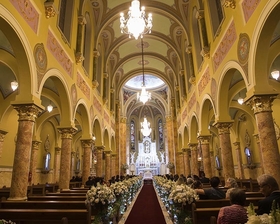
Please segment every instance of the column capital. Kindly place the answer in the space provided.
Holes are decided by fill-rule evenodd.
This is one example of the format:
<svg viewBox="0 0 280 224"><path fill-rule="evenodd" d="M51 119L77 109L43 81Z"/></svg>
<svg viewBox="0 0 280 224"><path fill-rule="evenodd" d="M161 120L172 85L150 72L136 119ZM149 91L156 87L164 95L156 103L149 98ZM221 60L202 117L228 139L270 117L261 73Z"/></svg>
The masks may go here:
<svg viewBox="0 0 280 224"><path fill-rule="evenodd" d="M32 150L38 150L40 145L42 142L42 141L37 140L33 140L32 143Z"/></svg>
<svg viewBox="0 0 280 224"><path fill-rule="evenodd" d="M272 108L272 103L277 96L279 94L269 94L267 95L255 95L248 99L245 103L253 109L254 113L255 114L263 112L272 112L271 106Z"/></svg>
<svg viewBox="0 0 280 224"><path fill-rule="evenodd" d="M229 129L233 124L233 122L231 121L229 122L217 122L212 125L215 126L218 130L219 135L225 134L229 134L230 132L229 133Z"/></svg>
<svg viewBox="0 0 280 224"><path fill-rule="evenodd" d="M84 15L79 15L78 18L78 24L81 25L85 25L87 22Z"/></svg>
<svg viewBox="0 0 280 224"><path fill-rule="evenodd" d="M12 104L15 110L17 110L19 118L18 120L21 121L31 121L35 122L35 118L36 119L38 114L42 112L43 110L42 108L34 104Z"/></svg>
<svg viewBox="0 0 280 224"><path fill-rule="evenodd" d="M82 139L80 140L83 148L86 147L91 147L92 145L93 143L94 145L94 141L91 139Z"/></svg>
<svg viewBox="0 0 280 224"><path fill-rule="evenodd" d="M45 15L47 19L48 19L55 16L57 13L58 12L54 4L54 1L52 0L48 0L44 2L45 10Z"/></svg>
<svg viewBox="0 0 280 224"><path fill-rule="evenodd" d="M111 155L112 151L113 150L104 150L104 153L107 155Z"/></svg>
<svg viewBox="0 0 280 224"><path fill-rule="evenodd" d="M55 151L56 153L60 153L61 152L61 148L59 147L55 147Z"/></svg>
<svg viewBox="0 0 280 224"><path fill-rule="evenodd" d="M77 132L77 128L71 127L59 127L57 128L59 133L61 134L61 138L64 139L72 139L74 134Z"/></svg>
<svg viewBox="0 0 280 224"><path fill-rule="evenodd" d="M126 123L127 119L126 117L121 117L120 119L120 123Z"/></svg>
<svg viewBox="0 0 280 224"><path fill-rule="evenodd" d="M233 9L235 9L236 5L235 0L222 0L221 2L224 7L228 8L229 7Z"/></svg>
<svg viewBox="0 0 280 224"><path fill-rule="evenodd" d="M201 142L201 144L209 144L210 138L211 140L211 135L199 135L198 138Z"/></svg>
<svg viewBox="0 0 280 224"><path fill-rule="evenodd" d="M98 152L103 152L105 150L105 146L96 146L95 145L94 150Z"/></svg>
<svg viewBox="0 0 280 224"><path fill-rule="evenodd" d="M191 152L193 150L197 150L197 147L198 143L188 143L188 147L189 145Z"/></svg>

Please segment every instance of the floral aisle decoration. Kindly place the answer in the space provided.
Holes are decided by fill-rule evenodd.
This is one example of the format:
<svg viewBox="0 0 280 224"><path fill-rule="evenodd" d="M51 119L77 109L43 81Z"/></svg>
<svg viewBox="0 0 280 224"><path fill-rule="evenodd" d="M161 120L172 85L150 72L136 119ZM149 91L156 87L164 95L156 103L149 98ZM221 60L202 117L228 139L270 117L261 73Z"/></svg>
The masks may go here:
<svg viewBox="0 0 280 224"><path fill-rule="evenodd" d="M276 207L276 205L275 201L273 201L272 206L272 208L269 214L257 215L255 212L254 204L250 203L247 209L248 219L247 223L245 224L280 224L280 211L279 207Z"/></svg>
<svg viewBox="0 0 280 224"><path fill-rule="evenodd" d="M187 205L189 205L197 200L199 200L199 196L197 194L194 189L191 188L184 184L180 185L174 185L174 186L171 190L171 192L168 199L172 202L171 210L171 214L174 223L187 224L191 224L192 222L190 216L191 218L190 212L190 208L188 209Z"/></svg>
<svg viewBox="0 0 280 224"><path fill-rule="evenodd" d="M1 219L0 222L0 224L15 224L17 223L13 222L10 220L6 221L8 220Z"/></svg>
<svg viewBox="0 0 280 224"><path fill-rule="evenodd" d="M123 183L125 182L114 182L110 187L113 191L116 197L116 201L112 207L112 213L117 216L118 216L124 213L126 209L126 200L125 196L129 191L129 190L126 184Z"/></svg>
<svg viewBox="0 0 280 224"><path fill-rule="evenodd" d="M94 216L94 224L97 223L103 223L110 218L112 211L112 205L116 200L115 194L111 188L104 184L105 185L98 183L96 187L94 186L93 186L87 191L85 203L91 205L92 209L92 213Z"/></svg>

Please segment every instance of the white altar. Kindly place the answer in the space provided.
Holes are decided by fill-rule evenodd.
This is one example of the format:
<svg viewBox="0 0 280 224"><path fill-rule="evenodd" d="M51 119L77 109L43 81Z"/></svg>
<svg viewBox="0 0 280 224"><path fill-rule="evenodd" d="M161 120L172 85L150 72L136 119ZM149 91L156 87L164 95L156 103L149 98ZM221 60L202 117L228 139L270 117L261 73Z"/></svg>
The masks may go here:
<svg viewBox="0 0 280 224"><path fill-rule="evenodd" d="M138 147L139 149L138 155L135 163L136 167L136 173L137 175L141 174L145 175L146 172L148 172L152 174L152 175L156 175L160 174L160 167L161 163L159 160L156 150L156 143L151 141L151 138L147 137L145 137L144 139L143 137L143 142L139 143Z"/></svg>

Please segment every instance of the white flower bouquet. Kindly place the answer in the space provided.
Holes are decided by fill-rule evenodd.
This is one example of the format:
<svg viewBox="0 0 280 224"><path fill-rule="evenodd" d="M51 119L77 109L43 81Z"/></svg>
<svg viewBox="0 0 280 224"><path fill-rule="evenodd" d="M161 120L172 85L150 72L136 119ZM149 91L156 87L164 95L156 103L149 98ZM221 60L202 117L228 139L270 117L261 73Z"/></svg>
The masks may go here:
<svg viewBox="0 0 280 224"><path fill-rule="evenodd" d="M17 223L13 222L10 220L6 221L8 220L1 219L0 222L0 224L15 224Z"/></svg>
<svg viewBox="0 0 280 224"><path fill-rule="evenodd" d="M94 206L96 204L100 203L104 205L107 204L111 204L115 202L116 198L114 193L112 189L106 185L102 185L98 183L96 187L94 186L91 187L91 189L87 191L85 203L89 203Z"/></svg>
<svg viewBox="0 0 280 224"><path fill-rule="evenodd" d="M115 182L117 183L113 183L110 187L113 191L116 196L118 196L128 192L129 189L128 189L127 185L122 182Z"/></svg>
<svg viewBox="0 0 280 224"><path fill-rule="evenodd" d="M257 215L255 212L254 206L251 202L247 209L248 219L248 220L246 224L280 224L280 212L279 208L276 208L275 201L273 201L271 212L269 214Z"/></svg>
<svg viewBox="0 0 280 224"><path fill-rule="evenodd" d="M196 200L199 200L199 197L195 191L195 190L187 186L188 185L175 185L171 190L171 192L168 199L173 201L173 203L179 203L185 205L188 204L186 203L190 204Z"/></svg>

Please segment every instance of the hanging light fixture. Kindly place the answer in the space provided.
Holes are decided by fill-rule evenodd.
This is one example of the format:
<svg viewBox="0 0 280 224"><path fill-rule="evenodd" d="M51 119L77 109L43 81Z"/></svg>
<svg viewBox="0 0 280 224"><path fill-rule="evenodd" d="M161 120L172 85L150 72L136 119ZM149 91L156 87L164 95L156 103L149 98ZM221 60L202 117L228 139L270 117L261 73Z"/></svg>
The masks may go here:
<svg viewBox="0 0 280 224"><path fill-rule="evenodd" d="M143 77L141 89L141 91L140 95L138 91L137 95L137 99L143 103L144 104L149 100L151 99L151 93L149 93L146 89L145 83L144 70L144 58L143 47L144 49L143 44L144 46L143 41L143 39L141 39L142 51L142 73Z"/></svg>
<svg viewBox="0 0 280 224"><path fill-rule="evenodd" d="M12 81L11 83L11 87L14 92L18 87L18 82L16 81Z"/></svg>
<svg viewBox="0 0 280 224"><path fill-rule="evenodd" d="M131 5L130 9L129 7L128 16L125 20L124 13L120 13L120 25L121 33L124 33L129 34L129 38L131 38L131 36L134 36L136 40L139 36L143 37L143 34L149 33L151 32L152 24L152 14L150 13L148 14L148 18L146 18L145 12L145 8L143 5L140 12L140 2L137 0L132 0Z"/></svg>
<svg viewBox="0 0 280 224"><path fill-rule="evenodd" d="M271 76L276 80L278 80L279 76L279 70L274 69L271 73Z"/></svg>
<svg viewBox="0 0 280 224"><path fill-rule="evenodd" d="M146 137L150 135L152 129L150 127L150 122L148 122L146 117L144 117L144 121L142 122L141 123L141 133L142 133L144 137Z"/></svg>
<svg viewBox="0 0 280 224"><path fill-rule="evenodd" d="M238 100L237 100L240 105L242 105L244 101L244 99L240 96L240 92L239 94L239 96Z"/></svg>
<svg viewBox="0 0 280 224"><path fill-rule="evenodd" d="M50 103L47 107L48 112L52 112L53 108L53 107L51 103L51 100Z"/></svg>

